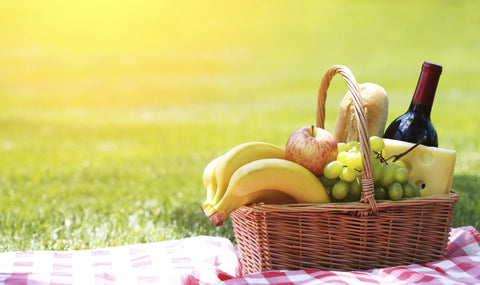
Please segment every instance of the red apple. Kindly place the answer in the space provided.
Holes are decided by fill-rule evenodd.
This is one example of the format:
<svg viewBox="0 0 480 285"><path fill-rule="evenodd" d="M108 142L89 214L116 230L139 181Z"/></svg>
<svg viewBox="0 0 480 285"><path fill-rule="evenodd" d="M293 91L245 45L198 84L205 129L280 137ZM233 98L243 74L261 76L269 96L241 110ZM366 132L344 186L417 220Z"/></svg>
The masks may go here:
<svg viewBox="0 0 480 285"><path fill-rule="evenodd" d="M337 142L331 133L325 130L324 129L312 126L307 126L296 129L290 136L287 142L285 150L285 155L286 159L297 163L308 169L317 176L321 175L326 164L336 159L338 151Z"/></svg>

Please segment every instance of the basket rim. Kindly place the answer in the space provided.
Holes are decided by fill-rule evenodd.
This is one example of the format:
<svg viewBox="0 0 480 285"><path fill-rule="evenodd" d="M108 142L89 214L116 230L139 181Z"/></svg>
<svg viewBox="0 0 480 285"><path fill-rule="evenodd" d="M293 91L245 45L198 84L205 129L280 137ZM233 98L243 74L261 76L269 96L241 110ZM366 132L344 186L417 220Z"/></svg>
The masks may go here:
<svg viewBox="0 0 480 285"><path fill-rule="evenodd" d="M372 210L370 205L358 201L358 202L309 203L281 204L266 204L262 202L249 204L241 207L236 210L243 211L270 212L308 211L348 211L346 212L355 211L366 212L371 213ZM385 200L381 200L377 201L378 210L384 210L392 207L407 206L420 206L433 203L450 202L456 203L459 198L459 193L451 190L450 193L421 197L405 198L397 201Z"/></svg>

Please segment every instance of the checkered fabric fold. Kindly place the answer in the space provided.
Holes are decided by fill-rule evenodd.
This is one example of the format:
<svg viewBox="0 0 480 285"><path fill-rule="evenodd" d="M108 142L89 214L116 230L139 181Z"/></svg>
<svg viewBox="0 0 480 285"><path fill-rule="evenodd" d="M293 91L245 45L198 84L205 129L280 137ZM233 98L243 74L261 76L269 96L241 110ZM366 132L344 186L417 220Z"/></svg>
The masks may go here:
<svg viewBox="0 0 480 285"><path fill-rule="evenodd" d="M421 265L414 264L396 267L357 272L322 271L318 270L274 271L251 274L242 276L238 254L230 241L224 238L202 236L156 243L140 244L81 251L37 251L0 253L0 284L30 285L105 284L235 284L403 284L480 284L480 235L472 226L452 229L445 259Z"/></svg>
<svg viewBox="0 0 480 285"><path fill-rule="evenodd" d="M40 251L0 253L0 284L31 285L58 285L77 284L81 285L102 284L210 284L240 276L241 269L235 249L229 240L224 238L203 236L163 242L114 247L91 250L73 251Z"/></svg>

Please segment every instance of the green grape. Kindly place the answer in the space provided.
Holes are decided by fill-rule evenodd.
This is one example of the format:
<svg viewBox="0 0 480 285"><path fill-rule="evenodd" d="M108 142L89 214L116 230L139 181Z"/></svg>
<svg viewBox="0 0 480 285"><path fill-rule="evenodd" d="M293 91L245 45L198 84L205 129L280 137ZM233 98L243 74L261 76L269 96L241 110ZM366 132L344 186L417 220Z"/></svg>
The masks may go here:
<svg viewBox="0 0 480 285"><path fill-rule="evenodd" d="M416 185L411 182L407 182L403 184L402 185L404 191L404 195L406 198L419 197L420 197L420 193L418 187L417 189Z"/></svg>
<svg viewBox="0 0 480 285"><path fill-rule="evenodd" d="M359 173L354 169L350 167L344 167L342 172L339 177L340 177L340 179L345 181L348 182L352 182L357 177Z"/></svg>
<svg viewBox="0 0 480 285"><path fill-rule="evenodd" d="M358 170L361 170L363 165L362 164L362 157L361 153L357 152L348 152L347 155L347 166Z"/></svg>
<svg viewBox="0 0 480 285"><path fill-rule="evenodd" d="M347 151L350 153L359 153L361 148L360 149L360 145L359 144L354 146Z"/></svg>
<svg viewBox="0 0 480 285"><path fill-rule="evenodd" d="M371 163L372 167L375 165L382 166L382 164L380 160L375 157L372 158L371 156Z"/></svg>
<svg viewBox="0 0 480 285"><path fill-rule="evenodd" d="M399 165L393 162L388 162L387 164L391 166L396 170L399 168Z"/></svg>
<svg viewBox="0 0 480 285"><path fill-rule="evenodd" d="M409 173L407 169L405 168L397 168L395 171L395 181L402 184L408 181L409 175Z"/></svg>
<svg viewBox="0 0 480 285"><path fill-rule="evenodd" d="M402 160L398 160L392 163L395 165L399 168L404 168L408 170L408 168L405 162L401 161Z"/></svg>
<svg viewBox="0 0 480 285"><path fill-rule="evenodd" d="M350 196L351 196L357 200L359 200L361 196L362 188L361 181L360 177L357 176L355 180L350 183L350 192L349 190Z"/></svg>
<svg viewBox="0 0 480 285"><path fill-rule="evenodd" d="M383 171L383 167L381 163L378 159L372 159L372 177L374 181L375 182L379 182L380 178L382 177Z"/></svg>
<svg viewBox="0 0 480 285"><path fill-rule="evenodd" d="M383 170L382 175L379 180L380 185L388 188L394 181L395 179L395 167L389 164L387 164L383 166Z"/></svg>
<svg viewBox="0 0 480 285"><path fill-rule="evenodd" d="M385 200L387 196L387 193L384 187L379 186L374 188L374 196L375 200Z"/></svg>
<svg viewBox="0 0 480 285"><path fill-rule="evenodd" d="M319 178L320 182L322 183L324 187L333 187L333 185L337 182L338 182L339 179L338 178L332 179L328 178L323 175L322 174Z"/></svg>
<svg viewBox="0 0 480 285"><path fill-rule="evenodd" d="M344 151L337 153L337 161L339 161L342 165L347 166L348 160L348 152Z"/></svg>
<svg viewBox="0 0 480 285"><path fill-rule="evenodd" d="M333 179L339 177L343 170L343 165L340 161L336 160L334 161L332 161L325 166L324 168L323 175L328 178Z"/></svg>
<svg viewBox="0 0 480 285"><path fill-rule="evenodd" d="M348 195L349 191L349 183L345 181L341 180L340 180L333 186L332 191L332 196L337 200L341 200L345 198Z"/></svg>
<svg viewBox="0 0 480 285"><path fill-rule="evenodd" d="M377 136L373 136L369 138L370 142L370 148L374 151L378 153L379 153L384 149L385 145L383 139Z"/></svg>
<svg viewBox="0 0 480 285"><path fill-rule="evenodd" d="M388 195L389 195L391 200L395 201L400 200L403 196L403 188L401 184L397 182L393 182L388 188Z"/></svg>
<svg viewBox="0 0 480 285"><path fill-rule="evenodd" d="M346 166L362 170L362 157L360 153L352 152L342 152L337 155L337 160L344 166Z"/></svg>
<svg viewBox="0 0 480 285"><path fill-rule="evenodd" d="M342 142L338 143L337 144L338 153L343 152L349 151L348 150L348 145L346 143Z"/></svg>
<svg viewBox="0 0 480 285"><path fill-rule="evenodd" d="M355 141L351 141L347 143L347 150L349 150L358 145L359 145L359 142Z"/></svg>

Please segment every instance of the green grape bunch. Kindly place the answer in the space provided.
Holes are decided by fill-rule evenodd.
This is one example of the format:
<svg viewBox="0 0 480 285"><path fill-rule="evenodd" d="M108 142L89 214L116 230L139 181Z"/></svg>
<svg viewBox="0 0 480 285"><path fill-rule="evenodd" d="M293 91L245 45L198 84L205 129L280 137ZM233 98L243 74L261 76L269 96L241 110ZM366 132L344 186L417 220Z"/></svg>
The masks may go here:
<svg viewBox="0 0 480 285"><path fill-rule="evenodd" d="M363 160L361 155L359 142L355 141L345 143L338 143L338 154L336 160L332 161L325 166L323 174L319 178L329 194L332 201L339 202L346 202L359 201L361 197L362 186L361 185L361 174L363 166ZM372 172L372 177L374 182L375 196L375 200L391 200L396 201L405 198L420 197L419 189L412 183L408 181L410 173L405 163L397 157L392 161L384 158L385 154L384 150L385 144L382 138L377 136L370 137L370 144Z"/></svg>

